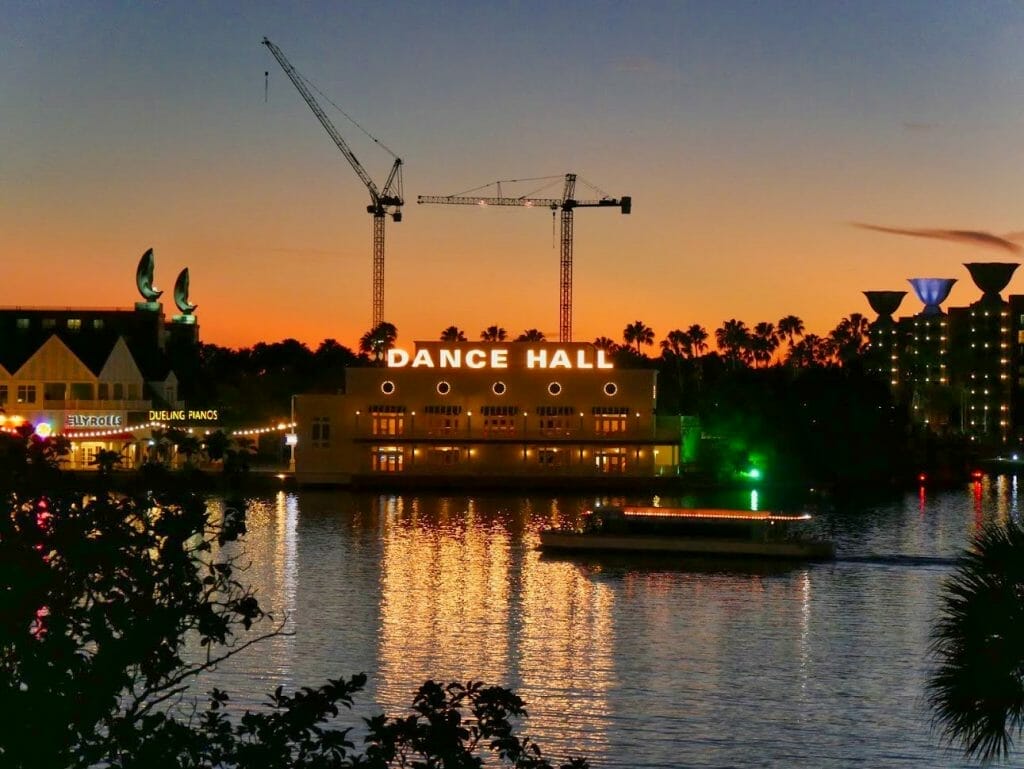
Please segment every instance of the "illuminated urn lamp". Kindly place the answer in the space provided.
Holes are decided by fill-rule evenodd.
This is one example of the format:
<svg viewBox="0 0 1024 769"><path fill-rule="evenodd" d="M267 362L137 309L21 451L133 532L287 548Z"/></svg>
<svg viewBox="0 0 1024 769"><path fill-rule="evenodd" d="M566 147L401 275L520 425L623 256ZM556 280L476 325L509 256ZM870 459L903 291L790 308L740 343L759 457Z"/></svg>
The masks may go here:
<svg viewBox="0 0 1024 769"><path fill-rule="evenodd" d="M997 303L1002 304L1000 293L1008 284L1019 264L1014 262L988 262L986 263L968 263L964 264L978 288L984 293L980 301L988 303Z"/></svg>
<svg viewBox="0 0 1024 769"><path fill-rule="evenodd" d="M907 292L903 291L863 291L871 307L877 314L876 323L882 321L892 321L892 315L896 312Z"/></svg>
<svg viewBox="0 0 1024 769"><path fill-rule="evenodd" d="M912 278L908 280L919 299L925 306L920 314L924 316L943 315L940 306L948 297L952 287L958 280L950 278Z"/></svg>

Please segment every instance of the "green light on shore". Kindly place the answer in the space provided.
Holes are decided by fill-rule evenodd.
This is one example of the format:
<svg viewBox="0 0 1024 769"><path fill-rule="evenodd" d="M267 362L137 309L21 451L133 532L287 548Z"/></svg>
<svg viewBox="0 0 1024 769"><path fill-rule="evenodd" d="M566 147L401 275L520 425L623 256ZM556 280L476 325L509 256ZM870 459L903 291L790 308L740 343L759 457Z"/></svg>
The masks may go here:
<svg viewBox="0 0 1024 769"><path fill-rule="evenodd" d="M748 471L747 475L752 479L756 480L761 478L761 472L758 468L753 468Z"/></svg>

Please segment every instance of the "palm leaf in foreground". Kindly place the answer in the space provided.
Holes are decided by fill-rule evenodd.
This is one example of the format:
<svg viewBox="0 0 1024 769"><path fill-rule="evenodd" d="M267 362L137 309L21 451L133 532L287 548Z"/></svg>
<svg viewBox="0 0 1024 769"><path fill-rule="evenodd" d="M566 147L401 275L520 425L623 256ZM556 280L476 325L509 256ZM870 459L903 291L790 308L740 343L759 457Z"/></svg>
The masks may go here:
<svg viewBox="0 0 1024 769"><path fill-rule="evenodd" d="M959 559L956 571L944 584L940 600L940 612L933 630L931 651L937 662L927 686L929 702L944 738L961 747L968 756L986 761L1008 757L1014 741L1024 730L1024 528L1013 520L988 526L975 536L971 549Z"/></svg>

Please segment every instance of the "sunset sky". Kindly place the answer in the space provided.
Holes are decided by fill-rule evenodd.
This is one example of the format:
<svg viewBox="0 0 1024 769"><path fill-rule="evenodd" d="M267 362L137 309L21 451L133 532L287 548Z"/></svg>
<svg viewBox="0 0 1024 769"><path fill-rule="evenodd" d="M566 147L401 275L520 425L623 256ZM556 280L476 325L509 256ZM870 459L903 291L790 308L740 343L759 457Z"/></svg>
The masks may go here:
<svg viewBox="0 0 1024 769"><path fill-rule="evenodd" d="M293 336L314 346L327 336L353 347L371 320L371 221L366 190L260 40L274 40L303 75L405 160L405 221L387 226L385 316L398 327L400 342L433 338L453 323L475 339L486 325L501 324L514 335L531 326L558 338L558 255L549 211L415 204L418 194L451 194L501 179L577 174L613 196L632 195L633 214L584 209L576 213L574 338L620 337L625 325L640 318L658 334L699 322L711 331L729 317L754 323L796 313L812 332L825 333L850 311L870 314L862 289L909 289L906 277L958 277L949 304L966 304L978 297L962 262L1016 260L1015 244L1024 227L1024 5L1018 2L636 2L56 3L6 2L0 36L0 306L132 306L137 259L151 246L168 313L175 276L188 266L203 340L234 347ZM391 159L325 102L330 117L379 184ZM992 234L1009 240L943 236L953 230ZM938 235L921 237L858 227L855 223ZM529 192L537 185L502 185L507 194ZM921 307L911 294L900 310L910 314ZM1009 290L1024 292L1024 269Z"/></svg>

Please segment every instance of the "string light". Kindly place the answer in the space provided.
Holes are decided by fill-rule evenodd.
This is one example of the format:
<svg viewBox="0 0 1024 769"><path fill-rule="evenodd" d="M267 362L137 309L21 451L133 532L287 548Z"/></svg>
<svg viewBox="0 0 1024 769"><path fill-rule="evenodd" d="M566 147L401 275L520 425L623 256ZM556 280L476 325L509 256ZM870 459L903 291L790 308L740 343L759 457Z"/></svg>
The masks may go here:
<svg viewBox="0 0 1024 769"><path fill-rule="evenodd" d="M250 428L231 431L233 436L259 435L272 432L279 432L297 427L297 422L292 422L288 423L280 422L274 425L258 428Z"/></svg>
<svg viewBox="0 0 1024 769"><path fill-rule="evenodd" d="M165 429L169 426L165 423L155 421L133 426L128 426L116 429L100 431L89 431L69 433L64 433L64 436L70 439L83 439L108 437L136 431L154 428Z"/></svg>

